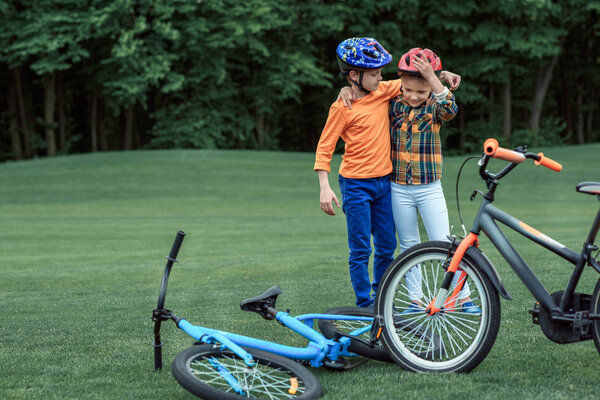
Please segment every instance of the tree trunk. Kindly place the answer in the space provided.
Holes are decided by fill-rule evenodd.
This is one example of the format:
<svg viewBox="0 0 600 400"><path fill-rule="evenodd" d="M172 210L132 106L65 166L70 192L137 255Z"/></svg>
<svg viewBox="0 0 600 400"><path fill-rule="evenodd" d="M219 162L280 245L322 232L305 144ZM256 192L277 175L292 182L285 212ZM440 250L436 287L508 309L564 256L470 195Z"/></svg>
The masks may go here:
<svg viewBox="0 0 600 400"><path fill-rule="evenodd" d="M54 117L56 101L56 94L55 90L56 82L56 75L54 71L52 73L44 77L44 126L47 149L47 156L51 157L56 155L56 145L54 124L55 122Z"/></svg>
<svg viewBox="0 0 600 400"><path fill-rule="evenodd" d="M549 65L545 68L541 67L538 72L538 74L532 108L532 112L530 118L530 128L533 132L534 138L534 146L538 146L539 142L539 128L543 102L549 86L553 71L557 63L559 56L557 53L553 57Z"/></svg>
<svg viewBox="0 0 600 400"><path fill-rule="evenodd" d="M264 147L264 135L265 131L264 120L264 113L257 110L256 111L256 135L257 145L258 149L263 149Z"/></svg>
<svg viewBox="0 0 600 400"><path fill-rule="evenodd" d="M108 144L106 134L103 107L102 102L99 102L98 113L98 131L99 147L101 151L108 151Z"/></svg>
<svg viewBox="0 0 600 400"><path fill-rule="evenodd" d="M571 134L573 130L572 124L571 113L571 109L570 98L571 100L570 91L570 87L569 82L565 79L561 79L563 88L562 93L559 92L559 104L561 104L560 109L566 122L565 135L568 139L568 143L572 143L572 136Z"/></svg>
<svg viewBox="0 0 600 400"><path fill-rule="evenodd" d="M494 84L490 84L489 93L489 107L488 122L491 124L493 122L494 116L495 106L494 108L495 96Z"/></svg>
<svg viewBox="0 0 600 400"><path fill-rule="evenodd" d="M591 90L592 95L588 99L589 109L587 113L587 117L586 132L587 143L593 142L593 132L592 128L593 122L593 117L595 105L595 100L597 89L596 85L592 85Z"/></svg>
<svg viewBox="0 0 600 400"><path fill-rule="evenodd" d="M9 88L9 92L7 98L9 114L9 132L11 140L11 150L13 157L17 160L21 160L23 157L21 146L21 142L18 129L16 90L16 85L12 83Z"/></svg>
<svg viewBox="0 0 600 400"><path fill-rule="evenodd" d="M466 136L466 125L464 116L465 114L464 105L462 109L458 114L459 120L459 134L460 132L459 141L459 147L462 152L466 151L465 150Z"/></svg>
<svg viewBox="0 0 600 400"><path fill-rule="evenodd" d="M593 115L594 109L593 107L588 111L587 118L587 142L589 143L593 142L593 132L592 128L593 122Z"/></svg>
<svg viewBox="0 0 600 400"><path fill-rule="evenodd" d="M31 158L32 155L31 150L29 136L29 127L27 122L27 118L23 93L21 82L20 70L17 68L13 68L13 72L15 79L16 90L17 100L19 108L19 112L21 123L21 130L23 138L23 146L26 158Z"/></svg>
<svg viewBox="0 0 600 400"><path fill-rule="evenodd" d="M95 88L93 93L91 105L91 116L90 120L91 126L90 125L91 147L91 151L95 153L98 149L97 121L98 97L98 90L99 89Z"/></svg>
<svg viewBox="0 0 600 400"><path fill-rule="evenodd" d="M126 113L125 128L123 138L123 150L131 150L132 148L133 127L134 111L134 103L128 107Z"/></svg>
<svg viewBox="0 0 600 400"><path fill-rule="evenodd" d="M583 102L583 84L577 83L578 91L576 103L577 110L576 111L577 115L576 124L576 135L578 144L584 144L585 140L584 139L584 125Z"/></svg>
<svg viewBox="0 0 600 400"><path fill-rule="evenodd" d="M67 150L66 139L65 116L64 111L64 107L63 94L64 90L63 79L63 73L59 71L57 79L57 103L58 117L59 139L59 151L63 154L65 154Z"/></svg>
<svg viewBox="0 0 600 400"><path fill-rule="evenodd" d="M509 148L511 147L511 120L512 116L511 114L512 110L511 97L511 86L510 73L508 79L503 88L503 136L505 141L505 145Z"/></svg>

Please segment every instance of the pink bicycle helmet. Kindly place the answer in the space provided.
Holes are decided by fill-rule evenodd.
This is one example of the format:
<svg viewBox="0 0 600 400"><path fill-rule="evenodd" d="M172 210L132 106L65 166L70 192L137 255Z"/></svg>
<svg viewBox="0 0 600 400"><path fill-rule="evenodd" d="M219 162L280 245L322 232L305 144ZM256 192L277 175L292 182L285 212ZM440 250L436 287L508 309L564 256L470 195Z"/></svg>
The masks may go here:
<svg viewBox="0 0 600 400"><path fill-rule="evenodd" d="M419 71L415 68L412 61L417 57L421 58L422 56L426 58L432 66L435 73L438 74L442 71L442 66L441 59L432 51L428 49L414 48L403 55L400 58L398 66L399 71L411 75L420 75Z"/></svg>

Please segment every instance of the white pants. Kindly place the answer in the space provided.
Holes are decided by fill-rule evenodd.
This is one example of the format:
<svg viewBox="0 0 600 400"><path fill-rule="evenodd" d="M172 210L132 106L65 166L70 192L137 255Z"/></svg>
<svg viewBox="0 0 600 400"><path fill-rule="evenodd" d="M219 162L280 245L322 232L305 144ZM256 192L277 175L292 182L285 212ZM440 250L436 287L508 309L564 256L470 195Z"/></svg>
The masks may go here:
<svg viewBox="0 0 600 400"><path fill-rule="evenodd" d="M437 180L428 184L418 185L402 185L391 182L392 202L392 210L401 252L421 242L420 238L417 213L420 215L428 235L429 240L435 240L448 241L449 229L448 213L442 187L441 181ZM420 266L416 266L406 276L406 282L410 295L411 300L421 300L423 296L421 285L422 276ZM457 298L462 299L469 297L471 293L467 282ZM451 284L456 285L457 275Z"/></svg>

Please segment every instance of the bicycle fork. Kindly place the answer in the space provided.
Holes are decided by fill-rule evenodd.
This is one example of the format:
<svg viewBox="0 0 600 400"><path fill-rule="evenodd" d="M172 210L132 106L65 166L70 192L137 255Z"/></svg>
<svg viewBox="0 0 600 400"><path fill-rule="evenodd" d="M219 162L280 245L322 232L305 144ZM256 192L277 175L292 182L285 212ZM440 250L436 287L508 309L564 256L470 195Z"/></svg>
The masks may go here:
<svg viewBox="0 0 600 400"><path fill-rule="evenodd" d="M426 312L431 316L441 311L442 309L447 310L453 309L454 305L453 305L463 287L466 277L466 272L461 270L458 277L456 285L451 294L449 295L450 286L454 278L464 255L468 248L477 243L479 236L473 233L469 233L460 243L452 255L452 259L445 275L441 286L436 296L426 308Z"/></svg>

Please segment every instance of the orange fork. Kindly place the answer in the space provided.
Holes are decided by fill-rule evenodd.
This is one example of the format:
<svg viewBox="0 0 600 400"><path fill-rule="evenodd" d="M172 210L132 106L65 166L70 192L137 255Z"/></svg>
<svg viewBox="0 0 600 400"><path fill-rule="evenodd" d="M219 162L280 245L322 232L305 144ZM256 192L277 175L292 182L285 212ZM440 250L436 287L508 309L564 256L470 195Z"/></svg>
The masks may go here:
<svg viewBox="0 0 600 400"><path fill-rule="evenodd" d="M463 284L466 279L466 273L461 270L458 281L459 281L450 296L448 296L448 291L451 282L465 253L469 247L477 243L478 239L477 235L473 233L469 233L460 243L455 252L446 273L443 283L436 296L427 307L426 311L429 315L433 315L441 311L441 309L448 306L457 298L458 294L462 288Z"/></svg>

